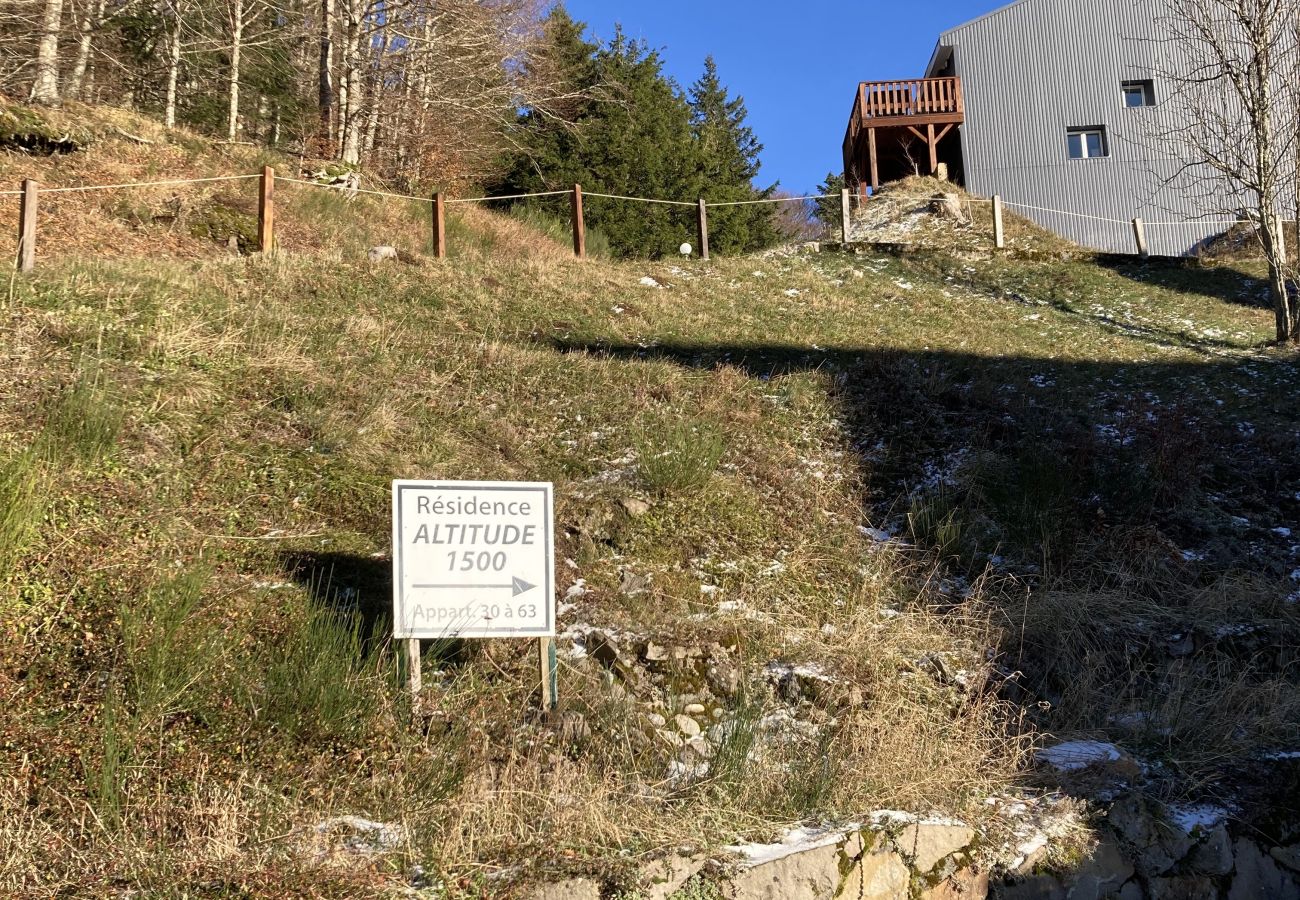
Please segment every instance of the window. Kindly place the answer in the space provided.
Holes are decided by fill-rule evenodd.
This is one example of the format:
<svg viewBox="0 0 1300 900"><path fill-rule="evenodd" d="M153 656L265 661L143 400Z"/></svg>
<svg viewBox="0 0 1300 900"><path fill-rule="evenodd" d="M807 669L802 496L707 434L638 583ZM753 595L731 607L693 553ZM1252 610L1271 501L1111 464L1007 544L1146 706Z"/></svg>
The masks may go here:
<svg viewBox="0 0 1300 900"><path fill-rule="evenodd" d="M1128 108L1150 107L1155 105L1153 81L1149 80L1138 80L1134 81L1122 81L1121 90L1124 106Z"/></svg>
<svg viewBox="0 0 1300 900"><path fill-rule="evenodd" d="M1105 157L1109 155L1104 127L1100 126L1082 128L1071 128L1067 130L1068 155L1070 159L1084 159Z"/></svg>

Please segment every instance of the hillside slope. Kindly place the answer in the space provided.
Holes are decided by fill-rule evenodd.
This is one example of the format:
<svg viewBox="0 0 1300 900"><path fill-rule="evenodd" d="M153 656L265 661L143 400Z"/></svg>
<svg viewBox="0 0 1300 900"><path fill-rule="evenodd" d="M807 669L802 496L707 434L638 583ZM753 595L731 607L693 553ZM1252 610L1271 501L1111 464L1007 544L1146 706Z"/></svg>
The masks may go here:
<svg viewBox="0 0 1300 900"><path fill-rule="evenodd" d="M432 880L470 897L573 871L632 888L638 863L671 847L712 848L802 821L844 821L882 807L960 816L999 839L989 794L1061 786L1025 765L1030 744L1048 734L1111 739L1157 763L1148 788L1167 799L1207 800L1235 767L1300 742L1294 533L1300 533L1295 356L1265 347L1272 325L1254 272L982 257L785 255L684 264L574 261L563 246L514 220L470 207L456 211L448 261L427 258L427 206L284 189L280 254L233 254L223 236L155 217L169 203L202 218L245 201L204 187L59 197L36 274L13 279L0 318L0 703L0 883L6 894L142 892L366 896ZM391 478L549 479L557 488L561 711L538 714L533 644L498 640L426 648L426 692L414 727L397 656L385 635ZM136 178L157 147L108 138L81 155L0 159L0 179ZM195 144L188 174L243 172L251 160ZM387 823L346 852L347 815ZM364 251L378 242L398 246L404 261L370 265Z"/></svg>

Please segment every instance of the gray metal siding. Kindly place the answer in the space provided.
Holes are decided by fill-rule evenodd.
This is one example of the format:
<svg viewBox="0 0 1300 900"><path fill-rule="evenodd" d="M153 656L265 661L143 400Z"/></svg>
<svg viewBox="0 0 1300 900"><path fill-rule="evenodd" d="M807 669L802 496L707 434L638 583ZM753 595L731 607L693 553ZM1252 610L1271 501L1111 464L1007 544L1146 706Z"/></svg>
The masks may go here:
<svg viewBox="0 0 1300 900"><path fill-rule="evenodd" d="M1152 138L1166 121L1160 106L1134 109L1123 107L1121 81L1154 79L1157 105L1169 92L1158 76L1164 46L1156 42L1162 10L1158 3L1127 0L1021 0L1015 4L945 33L940 43L952 47L955 73L962 77L967 107L962 142L967 188L983 196L998 194L1010 202L1120 220L1122 224L1033 210L1015 211L1081 244L1116 252L1135 252L1131 218L1157 223L1222 216L1168 182L1183 165ZM1196 223L1176 226L1154 224L1146 230L1152 253L1181 256L1224 227ZM1067 151L1067 128L1105 126L1110 156L1098 159L1070 160Z"/></svg>

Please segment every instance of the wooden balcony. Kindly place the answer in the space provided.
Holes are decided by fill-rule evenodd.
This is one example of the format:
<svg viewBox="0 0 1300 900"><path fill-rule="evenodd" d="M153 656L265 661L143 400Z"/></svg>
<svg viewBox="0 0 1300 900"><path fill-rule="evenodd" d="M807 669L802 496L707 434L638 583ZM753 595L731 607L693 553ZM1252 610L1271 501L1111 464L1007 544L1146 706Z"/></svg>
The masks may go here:
<svg viewBox="0 0 1300 900"><path fill-rule="evenodd" d="M883 129L904 129L928 145L931 172L937 168L937 145L951 129L963 123L965 110L961 81L958 77L864 82L858 86L843 146L846 173L856 184L865 185L867 166L871 169L871 186L877 188L876 161L877 131Z"/></svg>

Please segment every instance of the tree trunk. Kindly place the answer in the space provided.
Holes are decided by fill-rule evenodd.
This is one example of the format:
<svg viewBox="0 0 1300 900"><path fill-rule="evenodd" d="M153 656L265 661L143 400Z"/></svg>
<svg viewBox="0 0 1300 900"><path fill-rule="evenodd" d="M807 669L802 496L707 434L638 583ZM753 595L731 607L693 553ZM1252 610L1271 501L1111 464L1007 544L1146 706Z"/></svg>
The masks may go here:
<svg viewBox="0 0 1300 900"><path fill-rule="evenodd" d="M179 73L181 54L181 40L180 25L181 13L179 2L172 5L173 20L169 37L167 80L165 110L165 126L170 129L175 127L176 119L177 85Z"/></svg>
<svg viewBox="0 0 1300 900"><path fill-rule="evenodd" d="M244 13L243 0L231 0L231 59L229 75L229 98L227 132L227 139L233 143L237 138L239 128L240 78L240 71L244 22Z"/></svg>
<svg viewBox="0 0 1300 900"><path fill-rule="evenodd" d="M332 129L333 105L333 88L332 77L333 55L332 30L335 6L334 0L321 0L321 13L318 84L319 133L323 144L328 144L332 139L334 133Z"/></svg>
<svg viewBox="0 0 1300 900"><path fill-rule="evenodd" d="M360 162L364 123L360 114L362 109L362 70L361 35L362 29L360 0L346 0L347 11L345 57L345 76L346 98L342 103L343 109L341 160L347 163L356 164Z"/></svg>
<svg viewBox="0 0 1300 900"><path fill-rule="evenodd" d="M81 21L78 48L73 68L67 79L64 95L70 99L80 99L91 54L93 33L98 28L104 17L107 0L97 0L97 2L89 2L84 16Z"/></svg>
<svg viewBox="0 0 1300 900"><path fill-rule="evenodd" d="M31 102L44 105L56 105L59 101L58 78L58 49L61 27L63 0L46 0L35 69L35 76L31 92Z"/></svg>

